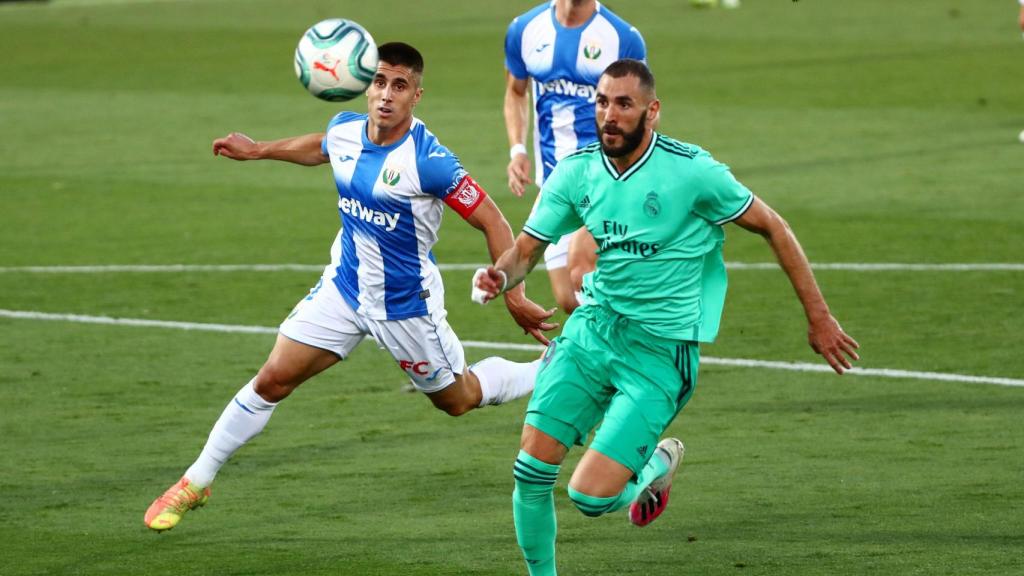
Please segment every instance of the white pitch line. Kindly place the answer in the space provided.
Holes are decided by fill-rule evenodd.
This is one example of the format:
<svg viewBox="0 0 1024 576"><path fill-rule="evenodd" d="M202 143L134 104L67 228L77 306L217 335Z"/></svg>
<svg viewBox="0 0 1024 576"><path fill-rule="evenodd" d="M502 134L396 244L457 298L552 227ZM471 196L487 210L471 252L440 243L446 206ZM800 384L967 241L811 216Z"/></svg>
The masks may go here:
<svg viewBox="0 0 1024 576"><path fill-rule="evenodd" d="M278 328L254 326L207 323L198 323L144 319L120 318L71 314L59 314L28 311L21 311L0 309L0 317L19 319L60 321L76 323L168 328L187 330L238 333L276 334Z"/></svg>
<svg viewBox="0 0 1024 576"><path fill-rule="evenodd" d="M859 368L855 367L843 373L850 375L873 376L886 378L907 379L932 380L967 383L1000 385L1005 386L1024 387L1024 379L967 375L935 372L911 371L892 369L885 369ZM824 364L797 363L744 359L701 357L700 362L714 365L764 368L792 371L833 373L832 368Z"/></svg>
<svg viewBox="0 0 1024 576"><path fill-rule="evenodd" d="M169 321L37 312L0 309L0 317L16 319L60 321L79 323L167 328L186 330L239 333L277 334L278 329L273 327ZM887 378L924 380L996 385L1014 387L1024 387L1024 379L888 369L854 368L845 373L852 376L871 376ZM832 368L822 364L798 363L731 358L701 357L701 364L758 368L803 372L832 373ZM472 348L539 352L544 349L541 345L466 340L462 342L465 347Z"/></svg>
<svg viewBox="0 0 1024 576"><path fill-rule="evenodd" d="M281 271L318 272L324 270L324 265L285 263L281 264L223 264L219 265L189 264L87 265L19 266L0 267L0 273L172 273L195 272L277 272ZM1024 271L1024 263L951 263L937 264L905 263L816 263L811 266L816 270L872 271L949 272L972 271ZM779 265L773 262L750 263L744 262L727 262L726 267L731 270L779 270ZM441 271L456 271L472 270L489 265L481 263L450 263L437 265ZM542 263L536 269L545 269Z"/></svg>
<svg viewBox="0 0 1024 576"><path fill-rule="evenodd" d="M812 268L816 270L873 271L940 271L945 272L968 271L1024 271L1024 263L936 263L932 264L924 263L812 263ZM769 270L780 269L777 263L759 263L727 262L726 266L731 270Z"/></svg>
<svg viewBox="0 0 1024 576"><path fill-rule="evenodd" d="M49 10L71 8L101 8L109 6L138 5L142 5L164 3L176 3L193 2L197 0L53 0L46 2L14 2L7 4L0 3L0 10L6 10L13 11L19 9L25 9L36 8Z"/></svg>
<svg viewBox="0 0 1024 576"><path fill-rule="evenodd" d="M198 1L196 0L52 0L44 5L56 8L77 8L98 7L128 5L138 5L168 3L190 3Z"/></svg>
<svg viewBox="0 0 1024 576"><path fill-rule="evenodd" d="M43 266L20 266L0 267L0 273L53 273L58 274L69 273L73 274L80 273L88 274L107 273L173 273L196 272L277 272L286 271L309 272L322 272L326 265L318 265L291 263L282 264L232 264L210 265L195 264L135 265L65 265ZM465 263L438 264L439 269L443 271L475 270L490 264ZM545 269L544 264L539 264L536 269Z"/></svg>
<svg viewBox="0 0 1024 576"><path fill-rule="evenodd" d="M171 273L194 272L267 272L288 271L319 272L324 269L324 265L288 264L249 264L227 265L205 265L170 264L166 265L93 265L71 266L38 266L0 267L0 273L119 273L123 272L138 273Z"/></svg>

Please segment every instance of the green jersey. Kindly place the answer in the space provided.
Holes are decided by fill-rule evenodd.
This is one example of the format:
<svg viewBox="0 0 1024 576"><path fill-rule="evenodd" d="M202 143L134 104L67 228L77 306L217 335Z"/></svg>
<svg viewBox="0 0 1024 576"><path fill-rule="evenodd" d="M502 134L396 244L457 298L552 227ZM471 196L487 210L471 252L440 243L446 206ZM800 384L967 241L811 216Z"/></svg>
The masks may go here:
<svg viewBox="0 0 1024 576"><path fill-rule="evenodd" d="M525 225L524 232L549 243L585 225L598 243L597 269L585 279L584 289L589 299L639 323L652 335L677 340L712 342L716 336L725 299L727 280L721 249L725 239L722 226L743 214L753 201L753 194L733 177L727 166L718 162L701 148L655 133L646 151L630 168L620 174L596 142L561 160L544 184L540 203Z"/></svg>

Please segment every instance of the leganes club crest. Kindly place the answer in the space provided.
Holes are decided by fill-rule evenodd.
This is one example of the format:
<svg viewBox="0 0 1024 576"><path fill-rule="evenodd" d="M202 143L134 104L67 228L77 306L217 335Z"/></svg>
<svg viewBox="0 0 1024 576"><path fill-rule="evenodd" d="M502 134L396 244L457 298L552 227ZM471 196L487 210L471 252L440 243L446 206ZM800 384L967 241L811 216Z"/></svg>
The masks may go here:
<svg viewBox="0 0 1024 576"><path fill-rule="evenodd" d="M381 174L381 180L386 186L393 187L400 181L401 175L401 166L385 166Z"/></svg>

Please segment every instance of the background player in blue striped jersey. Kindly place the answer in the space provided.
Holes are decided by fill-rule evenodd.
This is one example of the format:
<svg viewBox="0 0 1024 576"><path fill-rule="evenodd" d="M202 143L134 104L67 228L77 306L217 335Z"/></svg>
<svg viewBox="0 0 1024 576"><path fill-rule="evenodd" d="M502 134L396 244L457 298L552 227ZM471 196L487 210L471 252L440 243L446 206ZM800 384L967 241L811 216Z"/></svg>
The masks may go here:
<svg viewBox="0 0 1024 576"><path fill-rule="evenodd" d="M534 130L533 143L536 183L540 187L562 157L598 140L594 120L594 99L598 78L606 66L621 58L646 59L646 46L638 30L595 0L552 0L536 7L514 19L507 31L505 42L506 88L504 106L505 123L511 148L508 167L509 189L520 197L530 181L530 162L525 145L532 97L534 112ZM571 279L571 271L581 266L592 270L592 259L579 261L570 250L571 235L566 235L546 249L544 257L556 303L569 314L578 304L575 292L579 285ZM577 242L592 252L594 245L586 230L580 230Z"/></svg>
<svg viewBox="0 0 1024 576"><path fill-rule="evenodd" d="M331 248L332 259L319 282L282 323L275 345L261 371L226 406L196 462L145 512L145 525L157 532L175 527L184 513L206 503L215 474L234 452L263 429L276 405L301 383L343 359L369 334L391 353L397 363L438 408L455 417L481 405L500 404L531 392L538 363L515 363L491 356L467 369L461 343L446 320L443 284L432 254L445 203L484 234L492 260L514 244L511 228L496 205L466 172L457 158L412 113L422 94L423 59L416 49L404 43L390 43L379 46L380 64L367 93L369 114L343 112L332 118L325 132L260 143L236 132L213 142L213 153L237 160L272 159L313 166L330 162L339 196L338 204L342 227ZM505 300L509 310L519 325L546 344L542 331L556 327L545 322L550 315L519 291Z"/></svg>

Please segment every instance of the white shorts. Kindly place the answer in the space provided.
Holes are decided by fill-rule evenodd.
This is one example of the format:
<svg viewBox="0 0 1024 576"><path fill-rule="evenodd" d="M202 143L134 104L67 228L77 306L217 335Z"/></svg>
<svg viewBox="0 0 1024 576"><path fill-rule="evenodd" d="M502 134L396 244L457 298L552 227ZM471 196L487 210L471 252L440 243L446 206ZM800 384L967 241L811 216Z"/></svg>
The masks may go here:
<svg viewBox="0 0 1024 576"><path fill-rule="evenodd" d="M368 335L376 340L379 347L388 351L402 370L406 372L417 389L425 393L437 392L452 384L457 374L465 372L464 350L458 338L446 320L446 311L442 309L430 315L400 320L374 320L354 311L341 295L332 281L322 279L296 306L278 329L281 334L295 341L332 352L343 359Z"/></svg>
<svg viewBox="0 0 1024 576"><path fill-rule="evenodd" d="M572 233L560 237L557 243L549 244L545 250L544 254L545 264L548 270L567 267L568 254Z"/></svg>

